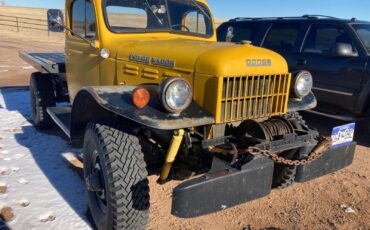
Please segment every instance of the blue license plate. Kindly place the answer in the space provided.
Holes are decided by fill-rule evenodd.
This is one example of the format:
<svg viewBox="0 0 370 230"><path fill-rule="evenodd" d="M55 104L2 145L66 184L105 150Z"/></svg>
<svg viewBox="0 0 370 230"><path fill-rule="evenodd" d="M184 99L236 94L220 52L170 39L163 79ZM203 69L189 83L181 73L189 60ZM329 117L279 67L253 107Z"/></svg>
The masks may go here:
<svg viewBox="0 0 370 230"><path fill-rule="evenodd" d="M334 147L338 147L349 144L350 143L353 141L355 132L355 128L356 124L354 123L350 123L352 124L349 124L333 128L332 135L333 144L332 146Z"/></svg>

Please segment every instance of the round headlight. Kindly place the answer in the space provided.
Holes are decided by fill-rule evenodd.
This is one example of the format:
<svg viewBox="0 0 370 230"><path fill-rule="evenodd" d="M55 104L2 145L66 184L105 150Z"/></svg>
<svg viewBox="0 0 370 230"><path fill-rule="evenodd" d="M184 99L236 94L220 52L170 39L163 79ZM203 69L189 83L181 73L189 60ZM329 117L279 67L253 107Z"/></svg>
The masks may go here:
<svg viewBox="0 0 370 230"><path fill-rule="evenodd" d="M297 73L295 77L294 87L293 89L294 93L297 98L302 98L306 96L311 92L313 85L313 79L311 73L307 71L301 71Z"/></svg>
<svg viewBox="0 0 370 230"><path fill-rule="evenodd" d="M191 86L187 80L181 78L171 77L173 78L168 78L163 81L160 86L160 95L162 104L167 111L173 113L179 113L187 109L190 105L192 101L193 92Z"/></svg>

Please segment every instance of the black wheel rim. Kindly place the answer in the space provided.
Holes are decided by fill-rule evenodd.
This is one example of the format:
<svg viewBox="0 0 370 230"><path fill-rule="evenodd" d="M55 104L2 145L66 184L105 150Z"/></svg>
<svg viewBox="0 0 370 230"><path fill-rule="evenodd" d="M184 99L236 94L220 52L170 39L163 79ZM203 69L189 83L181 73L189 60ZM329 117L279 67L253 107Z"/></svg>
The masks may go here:
<svg viewBox="0 0 370 230"><path fill-rule="evenodd" d="M100 183L102 188L100 191L92 191L93 194L97 205L101 212L105 214L107 213L107 201L105 183L104 176L102 170L100 159L97 149L93 153L93 158L91 166L90 174L96 176Z"/></svg>
<svg viewBox="0 0 370 230"><path fill-rule="evenodd" d="M32 118L35 119L36 115L36 99L35 92L31 92L31 108L32 106L31 110L32 114Z"/></svg>

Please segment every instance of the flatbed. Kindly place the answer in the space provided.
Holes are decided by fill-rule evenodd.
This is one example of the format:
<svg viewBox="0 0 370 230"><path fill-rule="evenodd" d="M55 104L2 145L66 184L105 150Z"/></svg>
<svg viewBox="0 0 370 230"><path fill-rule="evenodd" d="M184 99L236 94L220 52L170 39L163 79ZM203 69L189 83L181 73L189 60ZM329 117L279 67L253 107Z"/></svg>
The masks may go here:
<svg viewBox="0 0 370 230"><path fill-rule="evenodd" d="M31 65L35 68L42 73L61 74L65 73L66 72L65 65L65 54L61 52L50 52L46 53L34 52L20 52L19 55L22 59Z"/></svg>

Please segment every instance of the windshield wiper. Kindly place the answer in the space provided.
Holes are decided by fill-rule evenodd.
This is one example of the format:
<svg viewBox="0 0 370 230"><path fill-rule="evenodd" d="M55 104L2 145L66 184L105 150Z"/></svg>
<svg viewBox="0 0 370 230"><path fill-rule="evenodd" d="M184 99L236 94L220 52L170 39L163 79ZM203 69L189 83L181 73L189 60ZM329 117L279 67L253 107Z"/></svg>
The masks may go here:
<svg viewBox="0 0 370 230"><path fill-rule="evenodd" d="M148 8L156 18L161 25L163 25L163 22L162 21L154 11L153 13L153 11L148 1L149 0L147 0L145 1Z"/></svg>
<svg viewBox="0 0 370 230"><path fill-rule="evenodd" d="M208 15L208 13L195 1L197 0L191 0L191 1L195 7L196 6L210 21L211 19L210 15Z"/></svg>

